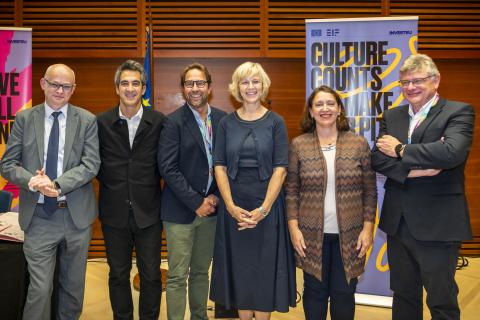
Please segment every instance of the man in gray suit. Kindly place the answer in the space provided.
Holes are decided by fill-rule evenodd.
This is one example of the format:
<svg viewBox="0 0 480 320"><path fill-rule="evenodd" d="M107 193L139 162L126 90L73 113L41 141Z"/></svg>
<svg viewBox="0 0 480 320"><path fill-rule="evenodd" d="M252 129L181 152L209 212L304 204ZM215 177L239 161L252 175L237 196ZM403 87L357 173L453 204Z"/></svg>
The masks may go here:
<svg viewBox="0 0 480 320"><path fill-rule="evenodd" d="M23 319L50 319L50 306L53 277L57 251L59 264L58 319L78 319L82 311L87 254L92 230L92 225L97 215L95 195L91 181L96 175L100 165L96 119L94 115L85 110L69 104L69 100L75 90L75 75L72 69L62 63L49 66L39 83L45 94L45 102L17 114L0 167L1 175L20 187L19 222L25 233L24 251L30 275L30 281Z"/></svg>

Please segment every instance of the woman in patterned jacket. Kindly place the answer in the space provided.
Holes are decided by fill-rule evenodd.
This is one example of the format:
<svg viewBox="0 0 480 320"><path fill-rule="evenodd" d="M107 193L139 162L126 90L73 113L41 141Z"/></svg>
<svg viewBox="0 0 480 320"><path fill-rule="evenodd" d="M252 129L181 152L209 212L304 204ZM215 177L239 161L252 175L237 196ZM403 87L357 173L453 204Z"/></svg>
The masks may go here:
<svg viewBox="0 0 480 320"><path fill-rule="evenodd" d="M366 252L372 246L377 199L375 174L370 165L370 149L366 139L351 132L340 96L328 86L321 86L313 91L308 99L303 113L301 125L303 134L293 139L289 152L289 165L286 183L288 223L292 242L296 252L297 266L304 270L304 287L303 302L306 319L326 319L329 299L331 319L354 319L355 304L354 293L356 289L357 278L364 270Z"/></svg>

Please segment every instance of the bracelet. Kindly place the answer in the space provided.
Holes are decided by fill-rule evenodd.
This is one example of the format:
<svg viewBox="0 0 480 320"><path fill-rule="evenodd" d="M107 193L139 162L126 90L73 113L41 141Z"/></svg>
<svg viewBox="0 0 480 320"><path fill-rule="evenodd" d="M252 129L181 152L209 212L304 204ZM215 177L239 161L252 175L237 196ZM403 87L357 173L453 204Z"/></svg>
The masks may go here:
<svg viewBox="0 0 480 320"><path fill-rule="evenodd" d="M258 208L259 212L264 216L262 217L266 217L269 213L269 211L268 211L264 208L261 206Z"/></svg>

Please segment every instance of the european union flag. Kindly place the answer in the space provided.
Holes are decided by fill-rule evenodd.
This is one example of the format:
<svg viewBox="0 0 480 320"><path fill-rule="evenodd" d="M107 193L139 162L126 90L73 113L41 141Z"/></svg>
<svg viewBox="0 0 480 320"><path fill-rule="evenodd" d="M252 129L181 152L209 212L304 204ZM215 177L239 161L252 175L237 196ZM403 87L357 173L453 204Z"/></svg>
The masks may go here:
<svg viewBox="0 0 480 320"><path fill-rule="evenodd" d="M153 103L152 99L151 88L151 68L150 70L151 62L151 51L150 36L150 32L147 28L146 37L146 53L144 61L144 68L146 75L146 89L144 94L142 97L142 104L143 106L148 108L152 108L152 103Z"/></svg>

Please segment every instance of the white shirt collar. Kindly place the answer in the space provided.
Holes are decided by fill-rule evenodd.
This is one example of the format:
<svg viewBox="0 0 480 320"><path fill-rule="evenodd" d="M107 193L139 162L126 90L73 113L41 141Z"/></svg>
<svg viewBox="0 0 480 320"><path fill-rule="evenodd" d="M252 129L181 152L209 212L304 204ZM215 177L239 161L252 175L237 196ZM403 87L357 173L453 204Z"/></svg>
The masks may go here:
<svg viewBox="0 0 480 320"><path fill-rule="evenodd" d="M428 108L433 105L434 100L437 99L438 93L436 92L432 98L425 104L415 113L414 114L413 107L410 103L409 106L409 114L412 118L415 114L420 114L424 109Z"/></svg>
<svg viewBox="0 0 480 320"><path fill-rule="evenodd" d="M44 102L45 110L45 115L48 119L52 114L53 112L57 112L57 111L62 113L64 117L67 113L68 103L64 105L64 106L57 110L52 109L47 103L48 102Z"/></svg>
<svg viewBox="0 0 480 320"><path fill-rule="evenodd" d="M143 108L141 105L140 107L136 114L130 119L123 114L120 106L119 109L119 117L122 119L126 120L130 120L141 119L143 115Z"/></svg>

